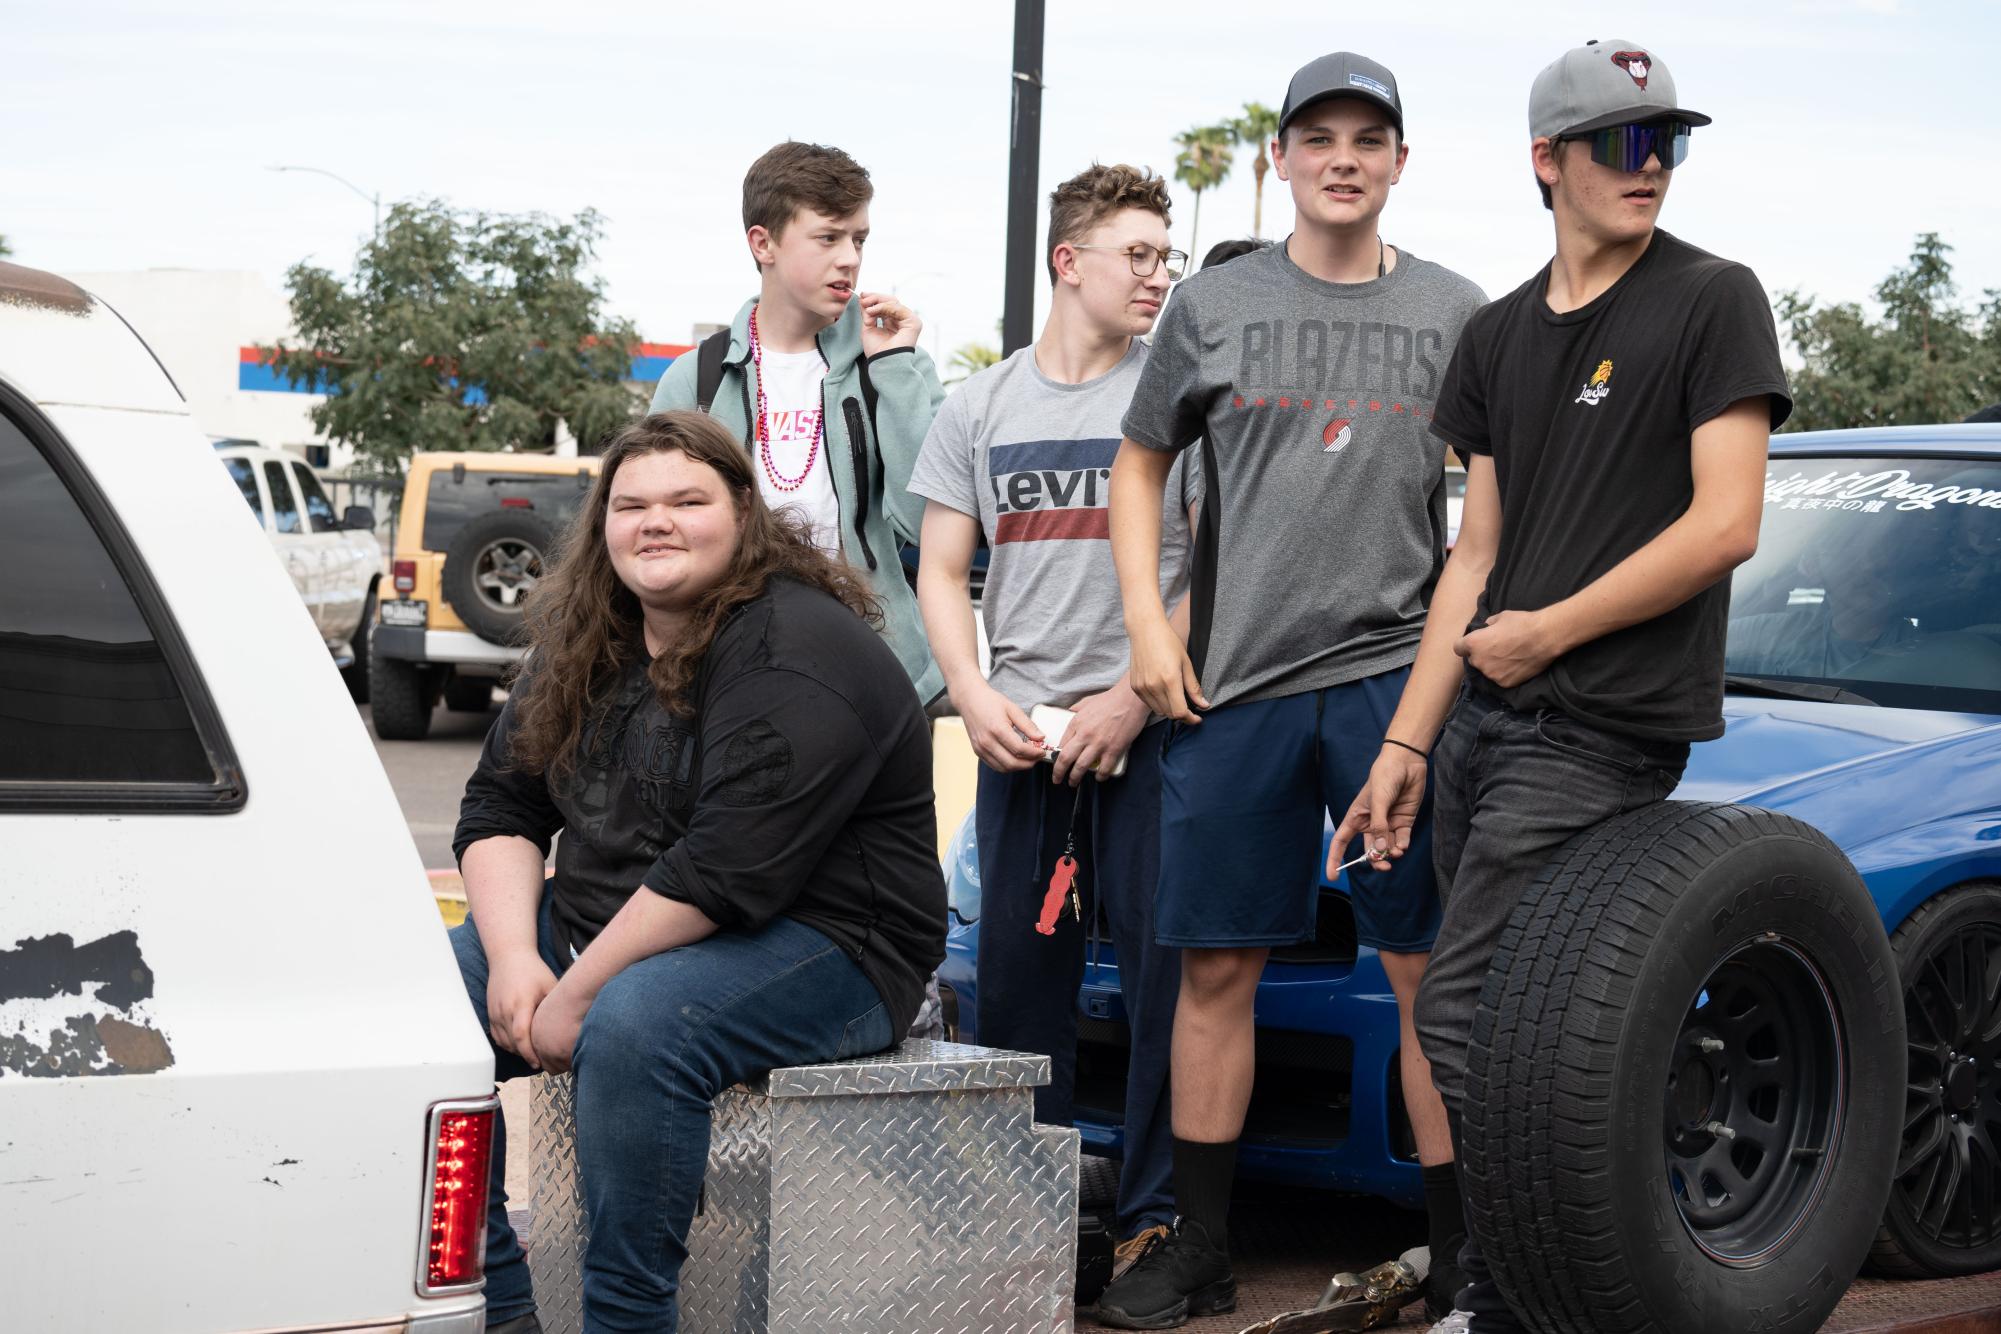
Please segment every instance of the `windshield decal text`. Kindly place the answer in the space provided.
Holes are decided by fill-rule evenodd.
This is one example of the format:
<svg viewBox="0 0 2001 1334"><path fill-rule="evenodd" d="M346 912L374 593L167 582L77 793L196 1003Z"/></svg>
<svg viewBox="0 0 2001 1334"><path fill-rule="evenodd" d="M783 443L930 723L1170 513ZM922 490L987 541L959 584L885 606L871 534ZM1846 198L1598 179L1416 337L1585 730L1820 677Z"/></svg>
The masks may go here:
<svg viewBox="0 0 2001 1334"><path fill-rule="evenodd" d="M2001 489L1985 489L1975 486L1934 483L1914 479L1908 469L1891 469L1871 473L1831 471L1816 477L1797 472L1783 479L1768 471L1765 486L1765 503L1799 500L1836 502L1841 509L1882 510L1884 502L1894 501L1897 511L1930 510L1945 504L1962 505L2001 510ZM1804 506L1788 504L1786 508L1800 508Z"/></svg>

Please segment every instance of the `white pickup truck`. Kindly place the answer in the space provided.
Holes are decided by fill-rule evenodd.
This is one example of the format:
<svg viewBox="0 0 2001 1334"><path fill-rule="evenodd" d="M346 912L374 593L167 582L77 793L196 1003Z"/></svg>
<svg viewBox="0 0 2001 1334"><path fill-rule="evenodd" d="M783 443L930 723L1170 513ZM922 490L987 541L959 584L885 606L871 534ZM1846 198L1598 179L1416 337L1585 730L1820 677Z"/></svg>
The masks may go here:
<svg viewBox="0 0 2001 1334"><path fill-rule="evenodd" d="M249 1331L480 1334L487 1152L495 1118L490 1050L470 1010L417 854L388 783L314 625L164 370L113 311L62 279L0 262L0 565L12 572L0 600L0 1038L0 1325L8 1334Z"/></svg>
<svg viewBox="0 0 2001 1334"><path fill-rule="evenodd" d="M215 439L215 455L262 527L356 699L367 699L369 642L384 563L382 548L374 533L375 516L367 506L351 506L339 517L312 470L298 457L242 439Z"/></svg>

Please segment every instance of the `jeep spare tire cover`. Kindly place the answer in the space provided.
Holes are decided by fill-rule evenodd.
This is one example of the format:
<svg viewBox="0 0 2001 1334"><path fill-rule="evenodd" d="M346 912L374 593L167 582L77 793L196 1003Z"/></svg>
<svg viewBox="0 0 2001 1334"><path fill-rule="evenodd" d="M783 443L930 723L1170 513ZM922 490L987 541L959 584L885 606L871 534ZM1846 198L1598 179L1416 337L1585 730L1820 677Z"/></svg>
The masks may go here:
<svg viewBox="0 0 2001 1334"><path fill-rule="evenodd" d="M498 644L520 644L523 638L523 600L540 578L555 541L552 526L532 512L518 509L504 509L470 520L449 543L441 577L442 595L467 627L482 638Z"/></svg>
<svg viewBox="0 0 2001 1334"><path fill-rule="evenodd" d="M1785 815L1738 806L1667 802L1608 821L1567 844L1524 896L1498 946L1474 1017L1462 1119L1467 1218L1509 1303L1535 1330L1688 1334L1819 1329L1868 1255L1889 1191L1904 1103L1904 1018L1895 965L1875 905L1847 858L1817 830Z"/></svg>

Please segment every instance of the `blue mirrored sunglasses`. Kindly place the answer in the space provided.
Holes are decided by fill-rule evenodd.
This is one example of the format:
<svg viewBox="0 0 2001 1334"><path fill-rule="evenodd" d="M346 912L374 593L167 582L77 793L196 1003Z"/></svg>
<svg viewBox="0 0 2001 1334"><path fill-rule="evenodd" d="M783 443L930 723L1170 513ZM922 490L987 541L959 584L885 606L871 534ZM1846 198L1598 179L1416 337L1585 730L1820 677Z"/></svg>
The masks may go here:
<svg viewBox="0 0 2001 1334"><path fill-rule="evenodd" d="M1623 124L1564 137L1588 143L1592 160L1615 171L1630 173L1642 170L1650 157L1657 157L1663 170L1672 170L1686 160L1691 127L1681 122L1653 122L1644 124Z"/></svg>

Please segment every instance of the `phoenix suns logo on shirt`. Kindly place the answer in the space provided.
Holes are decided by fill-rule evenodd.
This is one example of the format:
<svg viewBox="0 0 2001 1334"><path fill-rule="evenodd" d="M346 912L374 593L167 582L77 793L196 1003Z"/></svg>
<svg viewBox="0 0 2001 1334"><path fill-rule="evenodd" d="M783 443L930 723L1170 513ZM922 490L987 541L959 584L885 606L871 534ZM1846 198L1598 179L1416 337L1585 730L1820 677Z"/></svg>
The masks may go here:
<svg viewBox="0 0 2001 1334"><path fill-rule="evenodd" d="M1605 359L1600 361L1595 370L1574 401L1594 406L1610 394L1613 360Z"/></svg>

